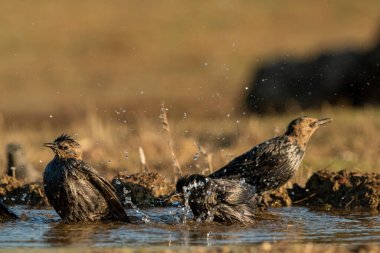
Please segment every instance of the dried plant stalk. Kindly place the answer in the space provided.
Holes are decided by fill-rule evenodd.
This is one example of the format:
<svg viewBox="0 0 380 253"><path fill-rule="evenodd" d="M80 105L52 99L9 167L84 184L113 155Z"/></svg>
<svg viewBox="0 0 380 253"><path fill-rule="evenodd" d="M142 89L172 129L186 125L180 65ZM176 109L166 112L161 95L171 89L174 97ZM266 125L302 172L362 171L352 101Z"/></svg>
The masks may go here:
<svg viewBox="0 0 380 253"><path fill-rule="evenodd" d="M202 171L202 175L203 174L205 173L203 172L208 170L209 174L211 174L213 172L212 159L213 154L206 151L206 149L198 143L196 143L199 153L204 157L205 157L206 161L207 161L208 167L206 170Z"/></svg>
<svg viewBox="0 0 380 253"><path fill-rule="evenodd" d="M163 101L161 105L161 110L162 112L160 116L163 128L167 133L168 137L168 141L169 149L171 156L173 164L173 169L175 177L175 182L183 173L181 167L176 156L174 152L174 146L171 134L171 131L166 111L168 111L167 110Z"/></svg>
<svg viewBox="0 0 380 253"><path fill-rule="evenodd" d="M143 149L140 145L139 147L139 154L141 166L141 172L148 172L150 170L146 162L145 154Z"/></svg>

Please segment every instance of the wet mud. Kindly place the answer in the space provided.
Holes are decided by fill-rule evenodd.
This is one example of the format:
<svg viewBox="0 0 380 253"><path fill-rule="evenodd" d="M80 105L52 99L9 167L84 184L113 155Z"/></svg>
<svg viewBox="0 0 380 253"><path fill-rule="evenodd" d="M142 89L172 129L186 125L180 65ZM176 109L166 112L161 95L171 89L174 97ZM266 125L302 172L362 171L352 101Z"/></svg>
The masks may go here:
<svg viewBox="0 0 380 253"><path fill-rule="evenodd" d="M124 200L127 194L132 202L134 204L138 206L161 206L163 198L173 192L175 188L174 184L170 184L167 179L158 173L151 171L143 172L134 174L120 173L110 182L116 190L119 199Z"/></svg>
<svg viewBox="0 0 380 253"><path fill-rule="evenodd" d="M365 173L351 172L344 170L337 172L331 172L324 170L315 173L310 177L304 187L295 184L292 189L287 190L290 196L294 205L311 206L315 206L328 208L332 207L337 208L362 208L380 211L380 174L372 173Z"/></svg>
<svg viewBox="0 0 380 253"><path fill-rule="evenodd" d="M26 205L36 207L44 207L48 206L48 202L45 196L43 189L42 182L36 183L26 183L22 180L20 180L11 176L5 175L0 178L0 197L4 202L6 204L11 204Z"/></svg>
<svg viewBox="0 0 380 253"><path fill-rule="evenodd" d="M258 206L263 207L279 207L296 205L299 206L307 206L320 207L327 210L331 208L345 209L360 208L380 211L380 174L351 172L344 170L337 172L332 172L324 170L314 173L307 181L304 187L296 183L290 188L281 187L280 189L270 192L264 194L258 198ZM157 172L148 171L134 174L119 173L111 182L115 188L119 197L123 201L127 197L137 206L144 207L161 206L178 202L178 199L173 199L168 203L164 203L163 199L174 191L174 185L168 180ZM0 178L0 198L7 204L27 205L35 208L45 207L49 205L43 191L42 183L26 183L13 177L6 175Z"/></svg>

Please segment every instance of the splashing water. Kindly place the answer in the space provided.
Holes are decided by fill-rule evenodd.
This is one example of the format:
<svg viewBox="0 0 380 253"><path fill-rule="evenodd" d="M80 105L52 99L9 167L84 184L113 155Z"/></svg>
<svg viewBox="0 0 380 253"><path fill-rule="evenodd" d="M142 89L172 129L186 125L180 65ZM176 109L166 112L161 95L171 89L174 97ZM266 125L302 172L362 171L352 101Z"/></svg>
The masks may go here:
<svg viewBox="0 0 380 253"><path fill-rule="evenodd" d="M23 248L34 248L34 252L38 248L65 247L106 247L113 248L117 247L174 246L219 246L230 244L250 245L265 242L282 241L289 243L341 243L353 245L359 245L365 243L378 243L380 239L379 227L380 223L380 215L364 211L346 210L324 211L311 209L303 207L293 207L271 208L264 212L260 213L254 226L242 226L238 224L226 226L218 224L199 224L195 223L179 224L174 216L175 208L149 208L144 211L157 222L139 224L109 223L90 223L85 226L81 224L61 224L58 214L52 209L31 209L26 206L11 206L18 215L26 214L27 219L1 223L0 248L12 248L21 249L12 251L23 251ZM130 215L135 211L128 210Z"/></svg>
<svg viewBox="0 0 380 253"><path fill-rule="evenodd" d="M189 199L191 194L193 190L196 190L206 185L205 184L205 183L194 180L193 182L188 185L183 187L184 205L182 208L181 217L181 221L184 225L187 221L188 220L192 220L193 218L192 212L189 203ZM196 221L200 223L203 221L210 222L212 222L214 219L212 212L208 212L206 217L200 216L202 217L198 217ZM210 190L203 194L211 195L209 194L211 194ZM206 183L209 181L208 177L207 179L206 177Z"/></svg>
<svg viewBox="0 0 380 253"><path fill-rule="evenodd" d="M185 224L188 218L190 213L191 213L191 209L189 205L189 198L191 193L191 189L189 189L190 187L183 186L184 205L181 209L182 212L180 214L180 221L184 224Z"/></svg>
<svg viewBox="0 0 380 253"><path fill-rule="evenodd" d="M144 212L140 209L132 202L131 197L129 193L131 192L125 188L127 187L123 187L123 192L125 197L124 200L124 204L128 206L129 204L135 212L141 215L142 215L142 221L146 222L144 223L149 223L151 222L151 218Z"/></svg>

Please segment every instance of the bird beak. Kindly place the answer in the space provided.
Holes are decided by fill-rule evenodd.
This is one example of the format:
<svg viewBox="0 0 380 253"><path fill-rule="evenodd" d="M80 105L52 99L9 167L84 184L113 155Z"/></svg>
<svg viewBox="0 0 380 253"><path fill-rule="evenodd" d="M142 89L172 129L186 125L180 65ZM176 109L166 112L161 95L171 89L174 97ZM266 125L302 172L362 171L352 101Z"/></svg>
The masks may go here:
<svg viewBox="0 0 380 253"><path fill-rule="evenodd" d="M332 119L330 118L323 118L325 119L320 119L316 122L316 126L320 126L328 123L332 121Z"/></svg>
<svg viewBox="0 0 380 253"><path fill-rule="evenodd" d="M56 148L56 145L53 143L44 143L43 146L50 148L53 150L57 149Z"/></svg>

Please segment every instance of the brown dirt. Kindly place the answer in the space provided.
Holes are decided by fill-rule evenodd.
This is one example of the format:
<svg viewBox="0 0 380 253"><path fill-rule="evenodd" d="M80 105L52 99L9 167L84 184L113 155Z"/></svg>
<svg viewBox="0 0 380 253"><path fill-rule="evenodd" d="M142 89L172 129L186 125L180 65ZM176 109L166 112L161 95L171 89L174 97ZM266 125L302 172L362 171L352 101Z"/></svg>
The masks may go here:
<svg viewBox="0 0 380 253"><path fill-rule="evenodd" d="M294 183L292 188L281 187L280 189L264 194L260 200L259 206L276 207L296 205L307 206L322 207L326 209L332 208L362 208L376 210L380 210L380 174L372 173L363 173L351 172L344 170L337 172L331 172L324 170L315 173L309 178L304 187ZM162 199L174 191L174 185L168 182L168 180L157 172L149 171L133 174L119 173L111 182L117 191L118 196L123 201L125 198L124 188L129 192L132 202L139 206L153 206L162 205ZM40 207L49 206L44 194L42 184L38 183L27 184L23 181L6 175L0 178L0 196L6 204L19 204Z"/></svg>
<svg viewBox="0 0 380 253"><path fill-rule="evenodd" d="M145 172L133 174L119 173L119 175L113 179L111 183L115 188L117 192L119 199L123 200L125 197L124 188L131 193L131 199L133 203L139 206L150 206L157 205L162 197L170 194L174 189L174 185L169 183L166 178L156 172L149 171Z"/></svg>
<svg viewBox="0 0 380 253"><path fill-rule="evenodd" d="M292 189L288 189L294 205L321 206L339 208L365 208L377 210L380 210L380 174L372 173L365 173L351 172L344 170L337 172L331 172L325 170L314 173L308 180L304 188L300 187L299 185L295 184Z"/></svg>
<svg viewBox="0 0 380 253"><path fill-rule="evenodd" d="M292 205L292 201L290 197L286 188L284 187L282 187L277 190L264 194L262 200L265 206L272 207L290 206Z"/></svg>
<svg viewBox="0 0 380 253"><path fill-rule="evenodd" d="M48 205L47 199L45 197L42 185L41 183L26 183L23 181L10 176L4 175L0 180L0 196L4 201L4 203L9 204L16 204L27 205L35 207L44 207Z"/></svg>

